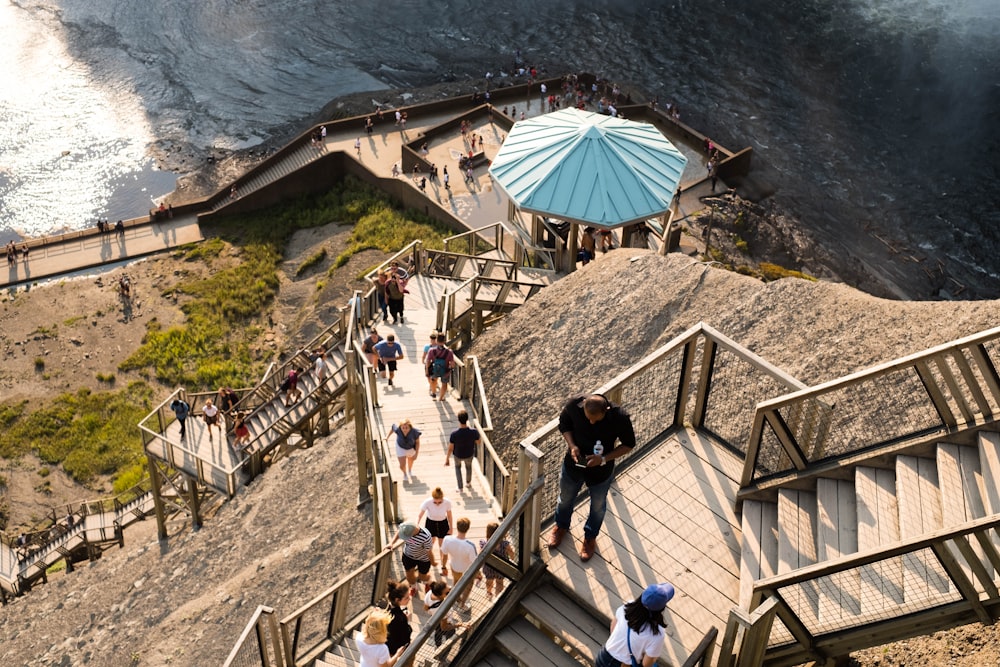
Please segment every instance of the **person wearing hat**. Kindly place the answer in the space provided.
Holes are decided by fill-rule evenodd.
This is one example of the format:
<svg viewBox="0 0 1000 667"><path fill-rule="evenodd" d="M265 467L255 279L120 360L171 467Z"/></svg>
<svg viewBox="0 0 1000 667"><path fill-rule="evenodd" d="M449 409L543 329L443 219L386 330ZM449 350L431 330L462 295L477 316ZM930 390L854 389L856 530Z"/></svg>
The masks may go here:
<svg viewBox="0 0 1000 667"><path fill-rule="evenodd" d="M663 618L663 611L675 592L674 588L669 582L649 585L638 598L617 608L610 627L610 636L595 659L595 667L629 667L634 666L651 667L662 653L664 642L664 635L660 629L667 626Z"/></svg>
<svg viewBox="0 0 1000 667"><path fill-rule="evenodd" d="M406 578L411 587L411 595L416 596L418 592L416 586L418 581L427 584L430 580L430 568L435 564L432 551L433 537L427 529L418 527L415 523L405 522L400 525L396 534L385 548L390 551L398 544L398 540L404 540L402 559Z"/></svg>

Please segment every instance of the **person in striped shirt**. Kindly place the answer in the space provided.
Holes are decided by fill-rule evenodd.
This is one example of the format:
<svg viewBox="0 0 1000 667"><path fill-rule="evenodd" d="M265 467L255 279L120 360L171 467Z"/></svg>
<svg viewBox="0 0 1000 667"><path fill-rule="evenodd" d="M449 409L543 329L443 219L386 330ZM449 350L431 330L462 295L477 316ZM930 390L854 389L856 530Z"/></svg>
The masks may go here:
<svg viewBox="0 0 1000 667"><path fill-rule="evenodd" d="M432 550L433 539L429 531L411 522L404 522L399 527L396 534L385 548L389 550L395 549L400 539L404 541L402 560L407 581L411 587L411 595L416 597L418 593L417 582L423 582L425 586L429 586L431 566L435 565Z"/></svg>

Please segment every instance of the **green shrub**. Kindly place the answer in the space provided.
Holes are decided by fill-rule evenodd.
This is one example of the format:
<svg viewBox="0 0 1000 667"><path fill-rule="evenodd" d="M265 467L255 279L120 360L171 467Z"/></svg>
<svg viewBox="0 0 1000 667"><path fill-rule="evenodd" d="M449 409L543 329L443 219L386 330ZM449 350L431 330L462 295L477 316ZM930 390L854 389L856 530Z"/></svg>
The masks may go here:
<svg viewBox="0 0 1000 667"><path fill-rule="evenodd" d="M297 278L310 268L320 263L326 259L327 255L327 251L325 247L309 257L297 268L295 274Z"/></svg>
<svg viewBox="0 0 1000 667"><path fill-rule="evenodd" d="M763 278L767 281L772 281L787 277L798 278L814 282L818 281L815 277L804 274L798 271L787 269L778 265L770 263L762 262L760 265L760 270Z"/></svg>
<svg viewBox="0 0 1000 667"><path fill-rule="evenodd" d="M30 413L24 411L24 404L6 404L0 407L0 420L7 416L6 427L0 430L0 457L13 459L32 451L47 465L59 464L77 482L86 483L101 475L115 475L142 460L142 443L136 425L152 408L153 391L146 383L135 382L120 391L94 392L84 389L58 396L50 404Z"/></svg>
<svg viewBox="0 0 1000 667"><path fill-rule="evenodd" d="M45 361L44 357L35 357L34 361L34 365L36 370L40 370L44 369L45 365Z"/></svg>

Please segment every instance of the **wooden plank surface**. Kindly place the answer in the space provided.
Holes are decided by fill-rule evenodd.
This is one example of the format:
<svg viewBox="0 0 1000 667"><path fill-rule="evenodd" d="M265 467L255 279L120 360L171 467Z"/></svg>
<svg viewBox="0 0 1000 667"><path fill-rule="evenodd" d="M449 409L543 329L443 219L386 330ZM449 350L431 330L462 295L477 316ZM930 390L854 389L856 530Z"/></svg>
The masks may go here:
<svg viewBox="0 0 1000 667"><path fill-rule="evenodd" d="M520 604L534 618L562 641L592 662L610 634L609 626L589 613L576 602L550 584L547 584L523 599Z"/></svg>
<svg viewBox="0 0 1000 667"><path fill-rule="evenodd" d="M941 498L942 526L954 525L986 516L982 491L980 484L981 477L978 448L948 443L940 443L936 449L936 460ZM991 563L976 540L972 540L972 544L974 553L985 569L988 577L993 578L994 571ZM973 577L972 568L966 566L962 569L968 577ZM956 551L952 553L958 558L960 554Z"/></svg>
<svg viewBox="0 0 1000 667"><path fill-rule="evenodd" d="M936 466L933 460L922 457L901 455L896 458L896 493L899 512L900 538L905 539L919 536L941 528L942 513ZM904 597L909 600L924 599L930 593L948 591L949 581L936 557L927 550L902 556Z"/></svg>
<svg viewBox="0 0 1000 667"><path fill-rule="evenodd" d="M817 482L817 560L821 562L834 559L857 552L857 511L854 485L852 481L820 478ZM820 619L825 622L842 619L846 615L856 615L860 613L860 601L858 597L860 586L859 572L855 570L836 574L819 580L820 596Z"/></svg>
<svg viewBox="0 0 1000 667"><path fill-rule="evenodd" d="M899 541L899 529L895 495L895 476L893 471L860 466L856 469L855 484L857 499L858 531L858 550L864 551L876 548L882 544ZM862 614L880 613L886 600L890 605L903 602L902 565L899 558L894 558L861 568L861 600Z"/></svg>
<svg viewBox="0 0 1000 667"><path fill-rule="evenodd" d="M580 667L578 663L567 653L559 647L548 637L523 617L515 619L497 634L496 641L504 650L517 658L522 664L540 667Z"/></svg>
<svg viewBox="0 0 1000 667"><path fill-rule="evenodd" d="M673 665L683 663L711 625L723 630L730 609L738 604L741 528L733 507L741 466L738 459L726 449L707 444L704 436L685 429L624 472L620 472L609 496L609 507L594 559L583 564L576 553L589 504L586 500L575 511L571 529L574 539L567 538L558 550L547 551L549 572L586 602L610 617L617 606L636 597L651 582L670 581L678 592L665 611L667 623L664 659Z"/></svg>
<svg viewBox="0 0 1000 667"><path fill-rule="evenodd" d="M478 471L478 461L474 463L473 487L459 494L453 465L444 466L449 434L458 427L457 413L470 407L459 400L451 389L446 401L438 401L431 399L423 365L419 361L435 324L437 301L446 290L454 290L459 283L452 280L415 276L409 281L404 306L404 322L394 325L391 321L375 324L379 334L385 338L391 332L403 349L405 357L399 363L393 387L388 386L387 379L378 379L379 402L381 406L375 413L380 437L384 439L392 425L408 418L421 433L421 449L413 468L413 482L405 482L394 454L394 435L388 445L393 464L389 467L393 483L398 485L402 517L407 521L416 521L420 505L435 487L441 487L453 505L453 520L465 515L471 520L471 528L467 536L476 543L485 536L486 524L498 520L483 480Z"/></svg>

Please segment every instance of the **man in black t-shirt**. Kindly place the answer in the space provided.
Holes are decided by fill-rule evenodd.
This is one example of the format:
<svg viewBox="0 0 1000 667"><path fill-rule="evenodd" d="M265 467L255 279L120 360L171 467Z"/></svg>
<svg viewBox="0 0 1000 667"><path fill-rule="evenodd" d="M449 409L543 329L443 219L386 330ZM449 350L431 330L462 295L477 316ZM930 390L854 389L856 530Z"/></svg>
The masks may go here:
<svg viewBox="0 0 1000 667"><path fill-rule="evenodd" d="M449 438L449 445L446 457L445 467L449 466L452 455L455 459L455 470L457 482L457 490L460 494L464 489L461 468L463 463L466 471L466 482L471 488L472 462L480 441L478 430L468 426L469 416L465 410L459 412L457 416L460 424L459 428L452 432Z"/></svg>
<svg viewBox="0 0 1000 667"><path fill-rule="evenodd" d="M630 452L637 442L630 417L623 408L613 405L604 395L592 394L573 398L564 407L559 418L559 428L568 446L559 478L560 488L559 499L555 514L555 523L548 546L552 548L558 547L570 527L576 497L585 483L590 497L590 511L584 527L584 538L579 553L582 561L589 561L596 549L596 539L605 518L607 493L614 478L613 460Z"/></svg>

